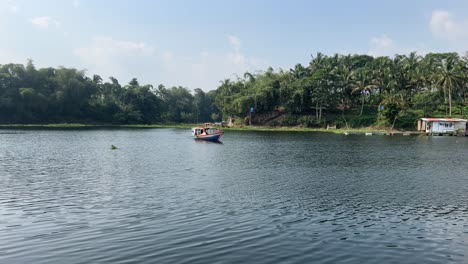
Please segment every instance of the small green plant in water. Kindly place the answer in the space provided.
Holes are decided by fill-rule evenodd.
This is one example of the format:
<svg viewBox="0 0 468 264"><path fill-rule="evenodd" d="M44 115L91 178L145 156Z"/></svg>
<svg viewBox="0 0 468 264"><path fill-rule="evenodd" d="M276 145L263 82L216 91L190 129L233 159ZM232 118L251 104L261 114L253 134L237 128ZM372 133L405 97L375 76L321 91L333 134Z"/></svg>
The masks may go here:
<svg viewBox="0 0 468 264"><path fill-rule="evenodd" d="M114 150L119 149L115 146L113 145L112 144L111 149Z"/></svg>

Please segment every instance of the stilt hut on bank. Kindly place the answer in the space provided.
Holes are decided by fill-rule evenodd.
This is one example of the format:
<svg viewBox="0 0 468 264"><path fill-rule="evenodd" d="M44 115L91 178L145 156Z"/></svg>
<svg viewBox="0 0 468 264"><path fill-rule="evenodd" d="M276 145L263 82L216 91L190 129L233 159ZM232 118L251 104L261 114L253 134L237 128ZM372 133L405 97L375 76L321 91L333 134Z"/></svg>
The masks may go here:
<svg viewBox="0 0 468 264"><path fill-rule="evenodd" d="M454 118L421 118L418 122L418 131L423 131L427 134L431 135L452 134L450 135L461 134L466 134L468 130L468 120L464 119Z"/></svg>

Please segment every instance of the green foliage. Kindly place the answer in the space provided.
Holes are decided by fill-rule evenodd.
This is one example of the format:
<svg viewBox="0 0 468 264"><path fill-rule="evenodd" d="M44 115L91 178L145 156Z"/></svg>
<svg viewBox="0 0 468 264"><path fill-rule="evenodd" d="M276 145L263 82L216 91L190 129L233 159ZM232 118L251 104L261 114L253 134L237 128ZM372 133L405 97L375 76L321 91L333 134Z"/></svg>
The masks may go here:
<svg viewBox="0 0 468 264"><path fill-rule="evenodd" d="M298 122L300 116L292 114L288 114L282 123L279 124L282 126L296 126L300 124L299 121Z"/></svg>
<svg viewBox="0 0 468 264"><path fill-rule="evenodd" d="M110 77L108 82L104 82L99 75L94 75L90 78L86 76L85 72L70 68L45 68L37 70L30 60L27 65L13 64L0 65L0 123L66 123L71 122L127 124L146 124L166 122L203 122L210 121L213 113L218 120L220 112L214 104L216 93L212 92L205 93L202 89L195 89L194 95L185 87L172 87L168 89L161 85L155 90L152 85L141 85L135 77L125 86L120 85L117 79Z"/></svg>
<svg viewBox="0 0 468 264"><path fill-rule="evenodd" d="M367 127L376 124L377 118L377 116L375 115L370 116L364 115L360 116L352 116L347 120L348 124L351 128L362 127Z"/></svg>
<svg viewBox="0 0 468 264"><path fill-rule="evenodd" d="M298 118L298 123L305 127L311 127L315 125L315 119L313 117L309 116L302 116Z"/></svg>
<svg viewBox="0 0 468 264"><path fill-rule="evenodd" d="M402 109L401 108L397 103L392 102L385 105L385 108L379 114L378 124L381 126L392 126L394 121L397 117Z"/></svg>
<svg viewBox="0 0 468 264"><path fill-rule="evenodd" d="M215 121L219 121L220 119L220 114L218 113L212 113L211 116L211 120Z"/></svg>
<svg viewBox="0 0 468 264"><path fill-rule="evenodd" d="M444 102L443 98L439 92L435 92L425 91L426 92L421 92L414 95L412 99L413 107L422 111L422 116L432 116L439 106L443 106Z"/></svg>
<svg viewBox="0 0 468 264"><path fill-rule="evenodd" d="M419 111L409 110L404 110L399 114L397 119L395 123L395 127L398 128L411 129L415 129L417 125L417 119L421 117L422 117Z"/></svg>
<svg viewBox="0 0 468 264"><path fill-rule="evenodd" d="M266 72L246 73L243 79L231 80L227 79L222 82L217 91L215 102L224 115L235 115L243 118L249 114L249 108L254 106L257 113L270 112L276 109L281 109L288 113L288 117L273 123L274 125L301 126L323 126L325 117L332 123L342 126L368 126L372 125L391 126L398 123L402 126L411 126L414 121L408 119L424 116L439 115L448 116L452 115L463 116L467 114L462 106L467 104L468 86L468 60L460 58L457 53L432 53L422 57L413 52L408 55L397 55L393 58L385 57L372 57L364 55L339 55L327 56L320 53L315 55L307 66L299 64L287 71L283 70L274 71L270 68ZM381 112L375 111L382 104L385 109Z"/></svg>
<svg viewBox="0 0 468 264"><path fill-rule="evenodd" d="M315 54L307 65L298 64L288 70L267 68L264 72L245 73L242 78L221 80L218 89L207 92L199 88L192 90L178 86L167 88L161 85L156 88L149 84L143 85L135 77L122 86L116 78L111 77L106 81L96 74L89 78L85 71L65 67L36 69L32 61L28 61L26 65L16 64L0 65L0 123L81 123L132 124L176 123L196 123L226 120L233 115L240 126L245 124L251 108L260 114L279 113L287 115L271 123L281 126L324 127L327 123L336 124L341 127L355 127L376 125L402 127L413 127L416 118L424 116L453 116L468 117L468 58L462 58L456 53L431 53L422 57L413 52L407 55L397 55L393 58L362 55L336 55L329 56L319 53ZM379 105L385 106L383 111L377 111Z"/></svg>

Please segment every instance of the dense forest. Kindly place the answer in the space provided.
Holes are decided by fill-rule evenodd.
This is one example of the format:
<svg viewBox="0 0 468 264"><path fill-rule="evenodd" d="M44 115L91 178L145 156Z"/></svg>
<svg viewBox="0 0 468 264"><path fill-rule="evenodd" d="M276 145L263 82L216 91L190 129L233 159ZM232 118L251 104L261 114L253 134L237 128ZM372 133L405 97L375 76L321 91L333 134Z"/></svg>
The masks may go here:
<svg viewBox="0 0 468 264"><path fill-rule="evenodd" d="M121 85L118 80L112 77L106 82L99 75L87 76L85 71L67 68L36 68L30 60L26 65L16 64L0 65L0 123L70 123L74 122L104 124L192 123L225 120L234 116L239 125L249 123L250 116L255 124L277 126L324 126L328 124L351 127L375 125L413 128L417 118L425 116L468 117L468 54L462 57L457 53L432 53L422 56L413 53L388 57L375 57L364 55L338 55L328 56L318 53L312 57L308 65L297 64L294 68L287 70L270 68L263 72L247 73L235 79L224 79L216 90L205 92L199 88L192 91L184 87L172 87L141 85L135 77L127 85ZM255 112L250 115L251 107Z"/></svg>
<svg viewBox="0 0 468 264"><path fill-rule="evenodd" d="M341 55L327 56L317 53L306 67L298 63L293 69L274 71L270 68L265 72L257 74L246 73L243 77L236 80L224 80L216 92L215 104L219 107L224 115L246 116L251 106L259 113L275 111L286 114L270 123L272 125L289 125L322 126L329 123L344 127L368 126L372 125L414 128L419 117L430 116L448 116L466 117L468 113L468 54L462 57L455 53L431 53L423 57L413 53L392 57L375 57L364 55Z"/></svg>
<svg viewBox="0 0 468 264"><path fill-rule="evenodd" d="M36 69L30 60L26 65L16 64L0 65L0 123L80 123L103 124L141 124L164 123L188 123L205 121L215 119L220 119L219 112L214 105L215 91L205 92L201 89L195 89L193 95L186 87L175 87L167 88L161 85L156 88L151 85L140 85L136 77L127 84L122 86L116 78L111 77L105 83L99 75L86 76L85 72L71 68L46 68Z"/></svg>

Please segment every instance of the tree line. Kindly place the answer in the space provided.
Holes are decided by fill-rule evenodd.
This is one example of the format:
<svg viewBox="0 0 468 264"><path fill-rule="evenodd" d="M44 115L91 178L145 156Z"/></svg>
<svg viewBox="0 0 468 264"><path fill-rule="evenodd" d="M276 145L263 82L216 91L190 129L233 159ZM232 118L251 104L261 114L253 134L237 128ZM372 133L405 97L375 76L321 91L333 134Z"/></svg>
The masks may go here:
<svg viewBox="0 0 468 264"><path fill-rule="evenodd" d="M111 76L106 82L98 74L88 78L84 71L66 67L37 69L30 59L26 65L18 64L10 64L0 65L0 123L71 123L75 122L90 123L121 124L183 123L202 122L220 118L219 112L214 104L215 91L205 92L199 88L195 89L192 94L186 87L175 87L167 88L162 85L155 87L151 85L141 85L135 77L127 85L121 85L117 79Z"/></svg>
<svg viewBox="0 0 468 264"><path fill-rule="evenodd" d="M377 125L388 126L414 127L417 118L427 116L451 116L466 117L468 113L468 52L463 58L457 53L431 53L421 57L415 52L406 55L397 55L393 57L375 57L364 55L338 55L329 56L319 53L312 57L308 65L297 64L293 69L275 71L271 68L261 73L247 73L235 80L225 79L217 90L215 102L224 115L246 116L253 106L256 112L278 111L288 113L288 117L281 120L279 125L296 125L301 124L307 126L322 125L332 123L347 126Z"/></svg>
<svg viewBox="0 0 468 264"><path fill-rule="evenodd" d="M425 116L447 116L466 117L468 113L468 54L461 56L457 53L430 53L422 57L414 52L407 55L397 55L393 57L374 57L366 55L336 55L329 56L319 53L313 56L307 66L299 64L288 70L268 68L264 71L244 74L235 78L222 80L218 88L207 93L198 88L191 91L187 88L178 86L167 88L162 85L155 87L149 84L141 85L136 78L124 85L112 77L105 81L98 75L88 77L85 71L66 67L37 69L30 59L26 64L10 64L0 65L0 123L54 123L69 122L120 124L191 123L226 120L235 116L240 124L248 120L251 107L255 112L254 117L273 112L282 117L274 120L270 125L290 125L321 126L330 123L346 126L357 126L372 125L410 127L414 125L417 118Z"/></svg>

